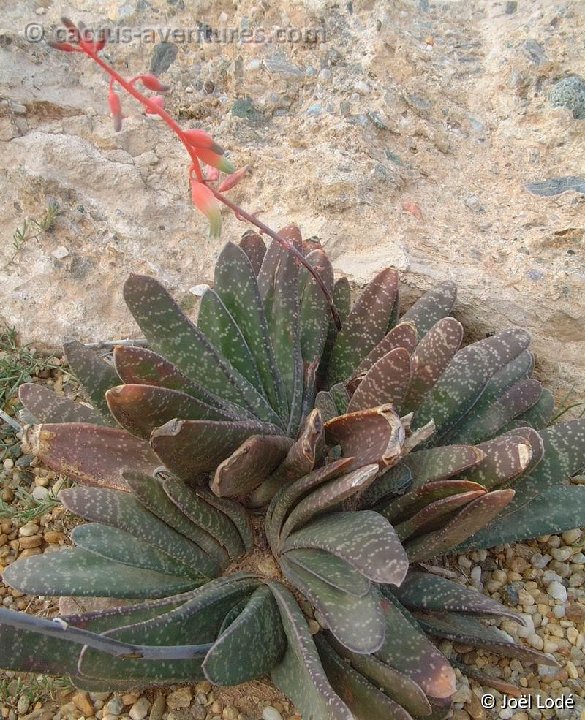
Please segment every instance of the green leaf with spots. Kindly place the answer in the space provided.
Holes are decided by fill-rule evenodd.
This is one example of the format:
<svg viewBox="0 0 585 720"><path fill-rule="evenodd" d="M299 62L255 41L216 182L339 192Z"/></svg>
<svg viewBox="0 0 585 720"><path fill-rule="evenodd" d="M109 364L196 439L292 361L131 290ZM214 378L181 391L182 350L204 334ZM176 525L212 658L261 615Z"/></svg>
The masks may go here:
<svg viewBox="0 0 585 720"><path fill-rule="evenodd" d="M413 479L412 490L418 489L428 483L443 480L472 468L484 459L484 453L480 449L467 445L449 445L447 446L418 450L407 455L403 461L411 470Z"/></svg>
<svg viewBox="0 0 585 720"><path fill-rule="evenodd" d="M165 492L175 505L194 523L206 531L224 546L232 561L244 553L244 543L236 525L230 517L231 506L227 503L222 503L218 498L214 498L214 504L209 502L210 493L204 494L200 491L189 488L183 481L174 477L162 476L162 485ZM241 513L245 514L244 510L240 509Z"/></svg>
<svg viewBox="0 0 585 720"><path fill-rule="evenodd" d="M478 483L490 490L510 482L525 472L531 463L532 459L532 447L521 435L504 435L477 446L486 456L474 467L467 471L465 475L467 479Z"/></svg>
<svg viewBox="0 0 585 720"><path fill-rule="evenodd" d="M424 395L433 387L460 347L463 337L463 327L455 318L447 317L438 321L421 340L412 354L412 377L403 408L403 412L410 412L414 410Z"/></svg>
<svg viewBox="0 0 585 720"><path fill-rule="evenodd" d="M360 504L361 509L372 507L379 502L383 503L385 500L402 495L410 489L412 485L412 475L408 466L402 462L390 468L378 476L374 482L367 488L361 497Z"/></svg>
<svg viewBox="0 0 585 720"><path fill-rule="evenodd" d="M399 279L396 271L392 269L384 269L368 285L352 308L335 340L328 369L327 382L331 385L349 378L364 358L385 336L397 296Z"/></svg>
<svg viewBox="0 0 585 720"><path fill-rule="evenodd" d="M87 520L101 523L121 529L167 553L192 569L197 574L213 576L218 566L194 543L173 529L142 506L136 498L127 493L104 488L91 488L77 487L61 491L59 497L66 508Z"/></svg>
<svg viewBox="0 0 585 720"><path fill-rule="evenodd" d="M399 410L408 389L411 377L411 359L409 353L403 348L398 348L386 354L371 367L358 386L350 401L347 412L351 413L389 403Z"/></svg>
<svg viewBox="0 0 585 720"><path fill-rule="evenodd" d="M251 579L240 579L233 576L208 583L193 594L192 598L177 608L155 618L109 631L107 635L117 640L130 643L137 642L154 646L182 646L187 638L190 644L213 643L225 616L243 597L252 593L259 583ZM87 648L82 653L79 668L81 673L93 678L118 678L133 679L141 686L186 682L205 678L201 666L206 652L191 660L152 661L114 658L103 653Z"/></svg>
<svg viewBox="0 0 585 720"><path fill-rule="evenodd" d="M346 413L351 399L346 387L344 383L338 383L331 386L329 393L335 404L337 410L336 415L342 415Z"/></svg>
<svg viewBox="0 0 585 720"><path fill-rule="evenodd" d="M59 423L80 422L98 425L107 425L108 423L101 414L83 404L71 400L63 396L59 396L48 387L37 383L23 383L18 389L18 398L25 408L35 419L37 423Z"/></svg>
<svg viewBox="0 0 585 720"><path fill-rule="evenodd" d="M88 347L77 341L73 340L64 343L64 350L70 367L82 385L95 408L99 411L109 424L113 424L105 398L106 391L111 388L120 384L120 379L114 367L101 356L98 351Z"/></svg>
<svg viewBox="0 0 585 720"><path fill-rule="evenodd" d="M266 400L219 352L207 339L203 333L188 319L161 284L152 277L131 275L124 285L124 297L130 311L141 328L153 349L167 358L181 370L190 380L203 385L211 392L250 411L263 420L281 422Z"/></svg>
<svg viewBox="0 0 585 720"><path fill-rule="evenodd" d="M169 389L184 393L214 407L230 416L240 419L256 419L253 414L241 407L229 402L210 392L200 384L190 380L173 364L153 351L146 348L127 346L116 346L113 356L116 369L124 383L148 385Z"/></svg>
<svg viewBox="0 0 585 720"><path fill-rule="evenodd" d="M271 582L268 584L277 602L284 631L287 638L287 647L281 662L270 671L272 680L296 706L304 720L354 720L350 710L334 691L321 664L317 650L308 629L306 621L292 593L279 583Z"/></svg>
<svg viewBox="0 0 585 720"><path fill-rule="evenodd" d="M281 529L287 515L299 500L321 484L341 476L346 470L352 460L348 458L335 461L303 476L291 484L283 484L273 497L268 507L265 518L265 527L267 536L272 547L276 548Z"/></svg>
<svg viewBox="0 0 585 720"><path fill-rule="evenodd" d="M253 533L249 514L241 504L226 498L218 498L213 493L200 488L197 492L206 502L229 517L237 529L244 547L246 551L250 551L253 546Z"/></svg>
<svg viewBox="0 0 585 720"><path fill-rule="evenodd" d="M413 323L417 330L419 339L425 336L437 322L450 315L456 299L457 291L456 285L451 282L444 282L426 293L417 301L413 305L401 318L401 322L409 322Z"/></svg>
<svg viewBox="0 0 585 720"><path fill-rule="evenodd" d="M386 625L385 642L376 655L379 660L399 670L420 686L430 700L450 698L456 691L456 677L454 671L445 657L428 639L412 616L396 599L389 588L383 586L381 590L385 599L382 603Z"/></svg>
<svg viewBox="0 0 585 720"><path fill-rule="evenodd" d="M33 595L55 595L102 596L125 598L153 598L162 597L189 590L201 584L202 580L165 574L114 562L110 559L79 548L68 548L51 553L50 557L41 555L30 556L13 563L4 571L3 576L5 582L15 588Z"/></svg>
<svg viewBox="0 0 585 720"><path fill-rule="evenodd" d="M348 660L353 668L360 673L413 716L428 716L431 712L431 706L425 694L419 685L405 674L383 662L373 655L353 653L345 648L327 633L327 640L337 653Z"/></svg>
<svg viewBox="0 0 585 720"><path fill-rule="evenodd" d="M356 512L339 512L320 518L289 536L284 546L284 551L299 548L315 548L325 550L343 559L362 574L375 582L384 583L400 584L406 574L408 563L405 553L392 526L377 512L367 510Z"/></svg>
<svg viewBox="0 0 585 720"><path fill-rule="evenodd" d="M99 523L87 523L75 527L71 534L72 541L79 548L116 562L169 575L193 577L194 573L190 567L178 561L159 549L135 537L126 531ZM206 581L205 577L194 578Z"/></svg>
<svg viewBox="0 0 585 720"><path fill-rule="evenodd" d="M377 362L388 353L399 348L403 348L411 355L415 350L417 343L417 332L414 324L406 322L402 322L391 329L378 344L367 355L358 366L354 374L355 378L366 372Z"/></svg>
<svg viewBox="0 0 585 720"><path fill-rule="evenodd" d="M393 525L402 543L406 539L436 530L444 524L446 518L450 518L455 511L484 495L486 490L481 489L460 493L434 501L409 518Z"/></svg>
<svg viewBox="0 0 585 720"><path fill-rule="evenodd" d="M296 529L305 525L319 515L340 505L340 503L358 493L369 485L373 480L378 471L378 464L371 464L320 485L297 503L284 523L280 533L280 543L284 542L289 535Z"/></svg>
<svg viewBox="0 0 585 720"><path fill-rule="evenodd" d="M282 417L285 407L285 391L277 369L278 363L273 353L267 320L253 267L244 251L232 243L228 243L222 251L215 268L215 290L238 326L253 357L266 395L273 409Z"/></svg>
<svg viewBox="0 0 585 720"><path fill-rule="evenodd" d="M108 405L112 414L119 424L134 435L148 440L153 430L171 420L177 418L188 420L239 420L238 416L225 413L217 408L181 392L164 388L139 384L133 385L123 385L110 389L106 394Z"/></svg>
<svg viewBox="0 0 585 720"><path fill-rule="evenodd" d="M209 557L206 573L211 576L218 575L230 562L229 556L224 547L211 535L195 523L193 523L167 495L159 478L145 475L127 470L124 476L133 494L145 508L146 508L155 516L182 535L193 542Z"/></svg>
<svg viewBox="0 0 585 720"><path fill-rule="evenodd" d="M540 383L533 379L526 379L520 381L509 388L481 414L475 413L473 418L467 418L456 431L455 436L456 441L473 444L482 442L493 437L513 420L534 406L540 397L542 389Z"/></svg>
<svg viewBox="0 0 585 720"><path fill-rule="evenodd" d="M472 616L466 616L448 612L441 612L440 614L428 613L417 613L416 618L426 632L436 637L442 638L473 647L480 647L492 652L506 656L519 659L524 662L557 666L556 661L540 652L514 642L507 634L492 626L486 626L478 619Z"/></svg>
<svg viewBox="0 0 585 720"><path fill-rule="evenodd" d="M317 393L315 401L315 408L319 410L322 416L324 423L338 416L338 411L337 406L330 392L326 391L321 391Z"/></svg>
<svg viewBox="0 0 585 720"><path fill-rule="evenodd" d="M330 312L327 301L321 289L307 270L303 268L301 274L302 291L300 306L300 330L301 354L304 363L319 364L328 334ZM333 286L333 270L327 255L321 250L314 250L306 256L306 259L318 273L331 293Z"/></svg>
<svg viewBox="0 0 585 720"><path fill-rule="evenodd" d="M511 488L489 492L468 504L462 509L442 528L419 538L407 542L405 547L410 563L420 562L449 552L488 524L512 501L515 493Z"/></svg>
<svg viewBox="0 0 585 720"><path fill-rule="evenodd" d="M505 617L521 622L522 618L519 614L476 590L466 587L461 584L431 573L410 570L401 586L393 589L393 593L403 605L412 611L448 612Z"/></svg>
<svg viewBox="0 0 585 720"><path fill-rule="evenodd" d="M418 488L414 488L402 496L388 502L385 508L377 510L392 523L412 517L432 503L437 501L464 493L480 491L481 493L485 490L482 486L464 479L447 479L426 484Z"/></svg>
<svg viewBox="0 0 585 720"><path fill-rule="evenodd" d="M83 484L109 487L128 491L128 486L122 475L124 469L131 468L146 474L152 474L160 462L150 446L146 441L135 437L125 430L84 423L56 423L25 428L23 442L26 451L34 455L51 469Z"/></svg>
<svg viewBox="0 0 585 720"><path fill-rule="evenodd" d="M341 591L359 596L365 595L370 590L370 581L343 560L328 552L320 549L292 549L283 556L293 567L298 566L307 572L312 574L322 581Z"/></svg>
<svg viewBox="0 0 585 720"><path fill-rule="evenodd" d="M343 660L326 640L321 635L315 638L323 666L332 685L338 694L349 706L355 718L362 720L412 720L411 715L396 702L379 689L360 673Z"/></svg>
<svg viewBox="0 0 585 720"><path fill-rule="evenodd" d="M283 573L290 582L301 591L314 607L321 625L328 628L341 643L355 652L370 653L379 649L384 639L384 621L380 606L380 598L375 588L370 588L366 594L360 596L342 591L323 581L313 574L281 556L280 562Z"/></svg>
<svg viewBox="0 0 585 720"><path fill-rule="evenodd" d="M215 290L208 288L202 296L197 321L197 326L220 352L259 392L264 392L261 380L251 351L237 323Z"/></svg>
<svg viewBox="0 0 585 720"><path fill-rule="evenodd" d="M270 672L274 666L278 664L284 654L286 646L286 637L284 633L277 604L271 591L267 586L261 586L252 594L244 608L220 635L209 651L203 664L203 670L208 680L218 685L234 685L254 679Z"/></svg>
<svg viewBox="0 0 585 720"><path fill-rule="evenodd" d="M545 428L551 420L554 410L554 398L551 392L547 389L543 389L538 400L530 409L518 416L507 426L502 429L507 430L515 427L528 426L538 430Z"/></svg>
<svg viewBox="0 0 585 720"><path fill-rule="evenodd" d="M278 427L265 423L250 421L227 422L222 421L172 420L152 432L151 444L157 455L169 470L182 479L197 481L203 474L211 472L246 440L253 435L278 435L282 432ZM197 453L189 452L189 448L197 448Z"/></svg>

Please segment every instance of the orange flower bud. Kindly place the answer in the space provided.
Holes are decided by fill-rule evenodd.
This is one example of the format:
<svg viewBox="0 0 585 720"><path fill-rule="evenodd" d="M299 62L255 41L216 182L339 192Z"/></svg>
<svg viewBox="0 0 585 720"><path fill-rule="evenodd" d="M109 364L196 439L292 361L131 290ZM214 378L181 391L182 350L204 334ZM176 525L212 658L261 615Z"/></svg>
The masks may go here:
<svg viewBox="0 0 585 720"><path fill-rule="evenodd" d="M122 122L122 117L121 104L120 99L117 93L111 88L110 88L108 96L108 102L114 123L114 128L117 133L121 130Z"/></svg>
<svg viewBox="0 0 585 720"><path fill-rule="evenodd" d="M212 192L205 184L192 179L192 199L194 204L208 219L210 223L210 237L218 237L221 232L221 225L222 221L221 216L220 206Z"/></svg>
<svg viewBox="0 0 585 720"><path fill-rule="evenodd" d="M195 129L191 129L183 131L184 136L188 143L198 148L212 148L215 144L211 136L206 131Z"/></svg>
<svg viewBox="0 0 585 720"><path fill-rule="evenodd" d="M152 91L159 92L168 92L170 88L162 84L158 78L154 75L151 74L139 75L138 78L147 89Z"/></svg>
<svg viewBox="0 0 585 720"><path fill-rule="evenodd" d="M219 192L225 192L231 189L237 185L244 177L248 173L249 169L248 164L242 168L234 173L225 178L218 188Z"/></svg>

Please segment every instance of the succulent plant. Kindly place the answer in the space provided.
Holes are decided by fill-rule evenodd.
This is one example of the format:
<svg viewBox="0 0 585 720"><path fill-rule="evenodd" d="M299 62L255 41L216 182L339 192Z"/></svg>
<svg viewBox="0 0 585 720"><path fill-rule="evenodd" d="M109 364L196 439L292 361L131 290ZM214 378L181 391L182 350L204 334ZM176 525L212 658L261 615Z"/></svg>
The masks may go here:
<svg viewBox="0 0 585 720"><path fill-rule="evenodd" d="M551 657L517 644L486 620L521 616L491 599L428 570L425 562L439 555L506 543L585 525L585 489L567 481L585 466L585 420L574 420L549 426L554 399L531 375L534 363L527 332L511 329L461 348L464 328L451 315L457 292L451 283L440 284L399 317L399 277L393 269L381 270L352 306L348 281L334 279L330 262L320 246L302 241L298 229L289 226L280 233L317 271L334 299L343 325L337 331L318 283L279 243L267 248L255 232L224 248L216 265L214 287L204 293L195 326L154 278L131 275L124 289L125 300L148 341L148 347L116 346L111 363L76 341L65 344L68 358L93 407L60 397L36 383L22 386L19 394L32 423L25 431L25 443L45 464L79 483L59 495L65 507L88 521L72 530L74 547L17 561L4 572L4 581L30 594L120 597L120 608L47 620L0 610L0 651L4 668L70 675L80 688L110 690L207 678L218 685L236 684L268 673L308 720L441 718L449 711L456 678L450 662L430 639L447 639L532 662L555 663Z"/></svg>

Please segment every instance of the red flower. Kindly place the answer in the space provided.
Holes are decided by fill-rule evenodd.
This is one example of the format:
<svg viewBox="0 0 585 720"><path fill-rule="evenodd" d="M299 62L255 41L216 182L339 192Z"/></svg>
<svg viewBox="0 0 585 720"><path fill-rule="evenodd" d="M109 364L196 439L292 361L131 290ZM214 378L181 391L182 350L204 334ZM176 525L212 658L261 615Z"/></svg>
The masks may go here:
<svg viewBox="0 0 585 720"><path fill-rule="evenodd" d="M210 223L210 237L219 237L221 230L221 225L222 221L221 217L220 206L213 193L206 185L192 178L192 199L194 204L208 219Z"/></svg>

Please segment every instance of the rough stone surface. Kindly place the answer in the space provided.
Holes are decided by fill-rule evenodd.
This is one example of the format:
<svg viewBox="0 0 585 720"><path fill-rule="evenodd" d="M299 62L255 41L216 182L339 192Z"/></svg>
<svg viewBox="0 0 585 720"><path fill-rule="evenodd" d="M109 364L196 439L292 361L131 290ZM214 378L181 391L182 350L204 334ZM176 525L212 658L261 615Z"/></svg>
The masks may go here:
<svg viewBox="0 0 585 720"><path fill-rule="evenodd" d="M325 243L337 270L362 283L384 264L404 270L413 295L441 279L452 278L460 287L459 313L477 336L513 325L524 325L533 334L542 376L560 392L585 389L585 259L582 221L585 197L574 190L546 198L527 192L527 183L580 174L585 146L582 124L568 108L553 106L549 94L561 79L585 74L582 46L585 4L576 2L519 3L511 13L505 3L474 2L427 3L404 0L346 4L310 0L288 4L243 2L227 6L207 2L85 3L75 0L67 7L70 15L92 27L201 29L200 42L167 42L161 34L109 45L107 56L123 73L135 74L153 67L173 89L167 107L185 126L209 129L239 167L249 162L253 173L232 195L277 228L292 220ZM106 104L106 81L101 71L77 55L59 53L25 40L24 27L34 14L32 1L12 5L4 12L0 48L4 89L0 117L0 141L2 145L0 282L3 319L16 326L24 340L54 347L65 334L92 341L137 333L121 299L121 286L129 271L155 274L183 300L192 285L210 280L212 264L225 240L239 235L245 227L227 214L222 240L208 241L206 222L190 205L185 156L176 139L128 99L122 100L126 117L121 134L113 131ZM217 42L232 32L278 26L307 31L299 42ZM50 202L59 204L60 212L51 231L32 231L15 253L13 235L25 221L42 218ZM42 25L57 24L61 6L43 2Z"/></svg>

